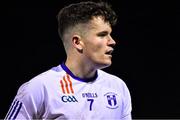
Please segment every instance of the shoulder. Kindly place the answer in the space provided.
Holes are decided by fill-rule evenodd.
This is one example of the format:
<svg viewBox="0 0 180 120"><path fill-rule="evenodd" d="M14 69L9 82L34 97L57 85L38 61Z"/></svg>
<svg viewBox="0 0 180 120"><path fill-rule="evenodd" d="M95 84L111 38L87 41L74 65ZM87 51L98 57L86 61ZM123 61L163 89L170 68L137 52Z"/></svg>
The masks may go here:
<svg viewBox="0 0 180 120"><path fill-rule="evenodd" d="M44 86L42 85L47 85L51 83L56 82L54 81L60 77L58 76L64 75L64 72L60 66L56 66L58 67L54 67L37 75L28 81L29 85L32 87L39 85L40 85Z"/></svg>
<svg viewBox="0 0 180 120"><path fill-rule="evenodd" d="M98 70L99 77L105 79L105 80L109 80L111 83L111 81L120 83L125 84L125 83L121 78L117 76L102 70Z"/></svg>
<svg viewBox="0 0 180 120"><path fill-rule="evenodd" d="M124 80L123 80L119 77L110 73L106 73L108 72L102 70L98 70L99 77L103 84L108 86L109 87L116 89L117 89L125 94L128 93L129 93L129 89L128 89L127 85Z"/></svg>
<svg viewBox="0 0 180 120"><path fill-rule="evenodd" d="M52 86L50 85L54 83L57 78L58 80L59 74L60 76L62 71L61 70L59 71L54 70L54 68L52 68L37 75L28 81L24 83L19 87L17 95L19 97L28 96L26 95L38 96L42 96L44 93L46 88L47 90L47 88ZM58 69L57 67L56 69Z"/></svg>
<svg viewBox="0 0 180 120"><path fill-rule="evenodd" d="M103 88L105 84L107 90L109 87L111 91L112 89L117 95L121 96L121 99L123 104L122 105L123 111L122 115L123 114L122 116L128 116L126 117L130 116L132 108L131 103L131 97L130 92L125 82L126 81L124 81L120 78L117 76L106 72L102 70L98 70L99 76L101 83L102 85L103 83Z"/></svg>
<svg viewBox="0 0 180 120"><path fill-rule="evenodd" d="M28 81L22 84L18 90L18 94L21 93L25 94L29 93L27 94L32 94L36 96L36 95L45 94L43 93L47 90L44 89L47 89L51 87L53 87L54 83L55 85L57 81L64 73L64 72L60 66L60 65L56 67L54 67L39 74L34 77Z"/></svg>
<svg viewBox="0 0 180 120"><path fill-rule="evenodd" d="M36 76L24 83L20 86L17 93L16 98L20 99L18 100L24 99L28 97L33 97L31 96L36 97L34 96L39 97L43 95L44 94L42 94L44 90L43 91L44 87L43 87L46 80L45 80L47 75L44 75L48 73L47 72L43 72L45 73L42 73Z"/></svg>

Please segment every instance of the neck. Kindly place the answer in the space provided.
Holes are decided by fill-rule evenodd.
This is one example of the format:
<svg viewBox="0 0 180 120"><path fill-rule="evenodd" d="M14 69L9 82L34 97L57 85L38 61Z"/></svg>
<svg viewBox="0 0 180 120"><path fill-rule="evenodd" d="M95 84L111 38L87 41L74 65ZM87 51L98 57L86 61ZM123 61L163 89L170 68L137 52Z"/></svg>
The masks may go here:
<svg viewBox="0 0 180 120"><path fill-rule="evenodd" d="M76 60L74 59L76 58L72 58L72 60L68 58L67 59L65 63L65 64L69 69L75 76L85 80L85 79L89 79L94 77L96 74L96 69L93 68L92 65L87 65L89 64L82 62L84 61Z"/></svg>

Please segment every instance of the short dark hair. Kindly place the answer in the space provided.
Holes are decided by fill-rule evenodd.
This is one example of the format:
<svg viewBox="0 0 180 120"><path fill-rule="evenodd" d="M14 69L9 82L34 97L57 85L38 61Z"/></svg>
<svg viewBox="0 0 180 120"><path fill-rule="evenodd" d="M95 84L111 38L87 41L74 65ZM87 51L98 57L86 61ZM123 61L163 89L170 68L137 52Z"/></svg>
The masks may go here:
<svg viewBox="0 0 180 120"><path fill-rule="evenodd" d="M111 5L105 2L98 2L98 3L90 1L85 1L87 2L82 2L70 4L70 5L65 7L61 9L57 16L58 24L58 32L62 40L62 37L64 33L68 28L80 23L88 23L94 17L96 17L101 16L104 20L105 22L109 22L111 26L113 26L115 25L117 20L117 16L115 12L112 10Z"/></svg>

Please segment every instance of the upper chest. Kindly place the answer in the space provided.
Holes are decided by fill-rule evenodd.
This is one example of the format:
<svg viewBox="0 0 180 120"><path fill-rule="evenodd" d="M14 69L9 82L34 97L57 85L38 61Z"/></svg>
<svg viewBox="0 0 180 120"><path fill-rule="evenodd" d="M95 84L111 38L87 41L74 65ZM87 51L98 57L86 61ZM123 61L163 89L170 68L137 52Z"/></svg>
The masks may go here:
<svg viewBox="0 0 180 120"><path fill-rule="evenodd" d="M62 113L60 114L65 114L67 116L89 116L90 118L94 116L105 116L103 115L110 116L114 116L114 117L121 112L123 105L123 96L120 88L117 87L117 84L106 80L106 79L100 80L102 79L98 79L98 81L90 83L87 83L75 80L70 77L64 76L63 76L53 81L56 81L52 83L47 85L46 89L47 93L46 104L49 110L49 113L53 114Z"/></svg>

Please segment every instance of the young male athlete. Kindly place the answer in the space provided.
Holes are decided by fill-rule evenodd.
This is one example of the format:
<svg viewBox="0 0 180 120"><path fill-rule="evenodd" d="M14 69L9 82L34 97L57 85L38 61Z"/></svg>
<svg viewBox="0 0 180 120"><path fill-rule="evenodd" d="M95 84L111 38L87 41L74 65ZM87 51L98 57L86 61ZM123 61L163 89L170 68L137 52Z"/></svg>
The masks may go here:
<svg viewBox="0 0 180 120"><path fill-rule="evenodd" d="M88 120L92 120L96 119L107 120L131 120L131 99L129 91L125 83L119 78L103 71L102 69L111 65L112 61L111 61L113 49L116 43L111 36L112 28L115 24L117 20L116 14L108 4L103 2L98 3L87 1L88 2L83 2L72 4L63 8L57 15L58 23L58 31L64 45L67 56L66 60L61 64L35 77L28 82L24 83L19 89L17 94L14 99L5 119L51 119Z"/></svg>

